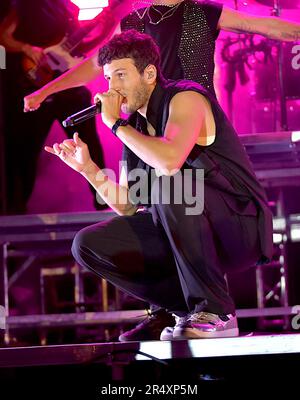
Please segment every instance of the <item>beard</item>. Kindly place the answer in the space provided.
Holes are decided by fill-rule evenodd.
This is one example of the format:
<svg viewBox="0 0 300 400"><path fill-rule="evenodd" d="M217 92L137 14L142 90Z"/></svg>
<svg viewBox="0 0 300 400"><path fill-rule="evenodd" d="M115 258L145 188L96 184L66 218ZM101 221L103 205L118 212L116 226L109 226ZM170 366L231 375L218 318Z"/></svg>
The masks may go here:
<svg viewBox="0 0 300 400"><path fill-rule="evenodd" d="M122 111L127 114L131 114L137 111L141 108L148 102L150 95L150 91L147 85L141 80L140 85L139 85L135 88L134 88L132 92L134 96L134 98L131 103L126 103L122 104Z"/></svg>

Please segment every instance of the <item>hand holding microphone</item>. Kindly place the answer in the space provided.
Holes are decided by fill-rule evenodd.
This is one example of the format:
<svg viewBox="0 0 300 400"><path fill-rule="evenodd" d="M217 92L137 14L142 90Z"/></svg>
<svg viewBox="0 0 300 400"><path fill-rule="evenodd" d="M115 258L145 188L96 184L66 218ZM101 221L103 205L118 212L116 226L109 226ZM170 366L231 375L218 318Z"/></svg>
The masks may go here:
<svg viewBox="0 0 300 400"><path fill-rule="evenodd" d="M101 110L102 106L100 101L99 101L93 105L74 114L70 116L65 120L61 123L64 127L68 127L76 125L85 121L95 116L96 114L101 113Z"/></svg>
<svg viewBox="0 0 300 400"><path fill-rule="evenodd" d="M100 113L102 114L102 119L104 124L111 128L114 124L120 117L121 106L124 98L119 92L111 88L108 92L102 93L97 93L94 98L95 104L77 113L70 116L65 120L62 123L64 127L74 126L91 118Z"/></svg>
<svg viewBox="0 0 300 400"><path fill-rule="evenodd" d="M112 89L108 92L102 94L98 93L94 98L95 104L77 113L70 116L63 122L63 126L67 127L69 126L73 126L95 116L96 114L101 113L103 122L111 129L111 128L120 117L120 110L124 97L118 92ZM73 135L73 139L68 139L59 144L55 143L52 147L45 146L46 151L59 157L64 162L77 172L83 173L88 170L93 169L94 164L90 156L87 144L80 139L77 132Z"/></svg>

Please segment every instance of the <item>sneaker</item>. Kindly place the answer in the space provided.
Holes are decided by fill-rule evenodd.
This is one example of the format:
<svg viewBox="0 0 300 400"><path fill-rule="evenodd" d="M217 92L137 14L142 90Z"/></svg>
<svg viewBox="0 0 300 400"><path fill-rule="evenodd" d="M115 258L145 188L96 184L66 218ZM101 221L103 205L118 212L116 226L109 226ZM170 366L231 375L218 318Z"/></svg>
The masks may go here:
<svg viewBox="0 0 300 400"><path fill-rule="evenodd" d="M162 330L168 325L174 325L175 323L174 317L170 314L163 310L160 310L152 314L149 314L147 318L135 327L129 331L125 332L119 336L119 341L124 342L135 341L160 340L160 335Z"/></svg>
<svg viewBox="0 0 300 400"><path fill-rule="evenodd" d="M179 317L174 314L172 314L175 319L176 323L175 327L174 327L168 326L163 329L160 335L160 340L163 341L167 341L174 340L173 333L175 328L185 323L187 317Z"/></svg>
<svg viewBox="0 0 300 400"><path fill-rule="evenodd" d="M176 325L173 332L173 338L176 339L209 338L235 337L239 335L239 331L236 316L231 314L225 315L217 315L212 313L206 312L200 312L198 313L191 314L185 318L181 318L181 320Z"/></svg>

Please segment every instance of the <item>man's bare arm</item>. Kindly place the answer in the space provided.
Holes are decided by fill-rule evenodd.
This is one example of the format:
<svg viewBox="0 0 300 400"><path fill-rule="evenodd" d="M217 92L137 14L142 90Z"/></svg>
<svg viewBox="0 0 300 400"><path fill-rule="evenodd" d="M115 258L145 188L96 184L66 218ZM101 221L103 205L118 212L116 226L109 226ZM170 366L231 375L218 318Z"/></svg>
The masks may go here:
<svg viewBox="0 0 300 400"><path fill-rule="evenodd" d="M12 10L4 19L1 23L0 26L0 44L4 46L8 52L23 52L24 50L24 46L26 46L26 43L21 42L15 39L14 40L13 34L16 28L17 24L17 18L15 10Z"/></svg>
<svg viewBox="0 0 300 400"><path fill-rule="evenodd" d="M127 180L124 168L121 172L119 184L113 180L92 161L87 144L80 139L78 133L74 133L73 139L65 139L61 144L55 143L52 147L48 146L44 146L46 151L58 157L67 165L74 170L79 173L94 187L97 192L110 207L120 215L133 215L136 211L137 207L129 201Z"/></svg>
<svg viewBox="0 0 300 400"><path fill-rule="evenodd" d="M93 55L59 77L50 82L35 92L25 97L24 102L24 111L32 111L38 109L41 103L49 96L60 91L80 86L85 85L97 77L101 70L97 65L96 54ZM103 31L103 37L99 39L98 46L100 46L105 40L109 40L111 36L121 31L119 21L128 13L128 7L132 2L129 0L112 0L110 3L110 9L103 12L104 18L109 20L114 28ZM107 26L107 21L105 21L104 26Z"/></svg>
<svg viewBox="0 0 300 400"><path fill-rule="evenodd" d="M15 39L14 34L18 22L16 13L14 9L3 19L0 25L0 45L3 45L8 52L13 52L22 53L31 59L37 64L43 55L43 49L36 47L24 42Z"/></svg>
<svg viewBox="0 0 300 400"><path fill-rule="evenodd" d="M40 105L47 97L60 91L80 86L85 85L97 77L101 70L97 65L96 58L96 54L95 54L54 80L49 83L35 92L25 97L24 102L24 111L32 111L38 109ZM110 3L110 12L114 14L113 22L115 26L113 33L110 32L106 37L103 33L102 40L99 40L98 46L100 46L104 40L109 40L111 36L121 31L119 21L128 13L128 5L132 3L130 0L112 0Z"/></svg>
<svg viewBox="0 0 300 400"><path fill-rule="evenodd" d="M210 111L210 105L202 95L192 91L178 93L174 96L170 104L169 118L165 130L164 137L152 137L141 134L130 126L122 126L118 128L117 135L125 145L129 148L141 159L164 175L173 175L181 168L190 152L201 134L205 126L205 121Z"/></svg>
<svg viewBox="0 0 300 400"><path fill-rule="evenodd" d="M295 22L289 21L276 17L260 17L246 13L233 10L224 6L221 16L219 20L218 27L226 31L237 32L242 32L257 33L272 39L284 41L295 41L300 39L300 24Z"/></svg>
<svg viewBox="0 0 300 400"><path fill-rule="evenodd" d="M49 96L55 93L71 88L80 86L85 85L89 82L97 77L102 70L97 64L97 56L96 54L83 61L79 64L59 77L49 83L38 90L29 95L24 98L24 112L36 110L45 99Z"/></svg>
<svg viewBox="0 0 300 400"><path fill-rule="evenodd" d="M110 207L119 215L132 215L136 213L137 207L129 201L128 190L126 175L124 171L121 174L119 184L110 179L96 164L92 162L87 169L86 169L81 173L90 184L94 187L97 192L106 203Z"/></svg>
<svg viewBox="0 0 300 400"><path fill-rule="evenodd" d="M102 71L102 68L98 66L97 60L97 56L98 52L95 52L94 54L87 58L77 65L57 78L47 84L41 88L34 92L24 98L24 112L33 111L38 109L41 103L49 96L58 92L72 88L86 85L91 81L97 78ZM118 24L114 31L112 36L117 33L120 33L120 25Z"/></svg>

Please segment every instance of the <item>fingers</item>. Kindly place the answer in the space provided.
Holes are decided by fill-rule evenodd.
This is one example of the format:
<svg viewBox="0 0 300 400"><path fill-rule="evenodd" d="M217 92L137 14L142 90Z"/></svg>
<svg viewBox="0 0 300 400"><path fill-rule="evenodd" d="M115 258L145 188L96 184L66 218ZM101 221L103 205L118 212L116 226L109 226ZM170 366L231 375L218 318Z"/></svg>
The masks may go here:
<svg viewBox="0 0 300 400"><path fill-rule="evenodd" d="M52 147L46 146L45 145L44 150L50 153L55 155L55 153Z"/></svg>
<svg viewBox="0 0 300 400"><path fill-rule="evenodd" d="M53 147L46 146L44 147L45 151L46 151L52 154L56 155L61 158L64 159L69 155L74 155L76 151L76 147L71 148L69 147L68 147L62 143L61 144L55 143L53 146Z"/></svg>
<svg viewBox="0 0 300 400"><path fill-rule="evenodd" d="M114 95L115 96L117 92L115 93L113 93L110 89L109 91L101 93L97 93L94 97L94 103L96 103L100 101L101 102L106 98Z"/></svg>
<svg viewBox="0 0 300 400"><path fill-rule="evenodd" d="M76 145L73 139L67 139L63 141L64 146L65 146L70 150L73 152L76 150Z"/></svg>
<svg viewBox="0 0 300 400"><path fill-rule="evenodd" d="M41 64L44 57L44 54L43 49L42 49L38 47L33 47L32 56L32 58L37 65L39 65Z"/></svg>
<svg viewBox="0 0 300 400"><path fill-rule="evenodd" d="M120 98L124 97L120 92L116 90L111 88L110 90L109 88L109 91L103 93L102 95L105 97L120 97Z"/></svg>
<svg viewBox="0 0 300 400"><path fill-rule="evenodd" d="M62 143L60 145L59 143L59 148L62 150L67 153L70 153L71 151L69 148Z"/></svg>
<svg viewBox="0 0 300 400"><path fill-rule="evenodd" d="M33 107L29 108L24 108L24 112L32 112L38 110L39 106L38 107L34 107L33 109Z"/></svg>
<svg viewBox="0 0 300 400"><path fill-rule="evenodd" d="M59 156L61 152L61 150L58 144L59 143L56 143L52 146L54 147L46 146L45 145L44 150L52 154Z"/></svg>
<svg viewBox="0 0 300 400"><path fill-rule="evenodd" d="M72 154L70 150L63 144L62 143L60 144L55 143L53 147L54 153L56 155L62 160L65 161L68 156Z"/></svg>
<svg viewBox="0 0 300 400"><path fill-rule="evenodd" d="M25 113L28 112L36 111L40 106L40 104L33 104L32 105L33 101L32 99L26 99L25 97L24 102L24 106L23 110Z"/></svg>
<svg viewBox="0 0 300 400"><path fill-rule="evenodd" d="M27 44L23 46L23 50L26 55L30 58L38 65L40 64L44 56L43 49L38 47L32 46L28 44Z"/></svg>
<svg viewBox="0 0 300 400"><path fill-rule="evenodd" d="M24 104L24 106L23 110L26 114L26 112L31 112L36 110L38 108L34 108L28 105Z"/></svg>
<svg viewBox="0 0 300 400"><path fill-rule="evenodd" d="M118 90L111 88L107 93L113 96L118 96L116 95L121 96L123 95L118 91Z"/></svg>
<svg viewBox="0 0 300 400"><path fill-rule="evenodd" d="M81 147L83 143L81 139L80 140L78 132L75 132L73 136L73 138L75 145Z"/></svg>
<svg viewBox="0 0 300 400"><path fill-rule="evenodd" d="M47 146L44 147L45 151L46 151L52 154L59 156L59 157L63 155L66 156L66 155L70 155L74 156L76 152L78 147L82 146L84 144L79 137L78 133L77 132L73 134L73 139L67 139L63 141L64 142L59 144L57 143L54 144L53 147Z"/></svg>
<svg viewBox="0 0 300 400"><path fill-rule="evenodd" d="M101 103L102 99L102 95L99 93L97 93L94 97L94 103L98 103L100 101Z"/></svg>
<svg viewBox="0 0 300 400"><path fill-rule="evenodd" d="M53 146L54 154L58 155L58 156L60 155L61 151L60 147L58 143L55 143Z"/></svg>
<svg viewBox="0 0 300 400"><path fill-rule="evenodd" d="M101 102L106 98L119 96L120 98L124 97L120 92L114 89L110 89L109 91L101 93L97 93L94 97L94 103Z"/></svg>
<svg viewBox="0 0 300 400"><path fill-rule="evenodd" d="M68 156L75 156L76 152L76 148L75 146L71 148L67 146L63 143L59 144L60 153L59 154L60 158L64 159Z"/></svg>

